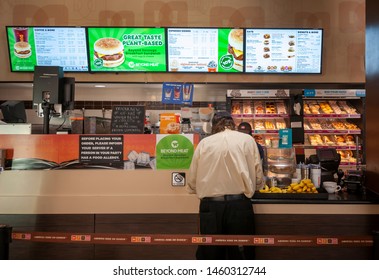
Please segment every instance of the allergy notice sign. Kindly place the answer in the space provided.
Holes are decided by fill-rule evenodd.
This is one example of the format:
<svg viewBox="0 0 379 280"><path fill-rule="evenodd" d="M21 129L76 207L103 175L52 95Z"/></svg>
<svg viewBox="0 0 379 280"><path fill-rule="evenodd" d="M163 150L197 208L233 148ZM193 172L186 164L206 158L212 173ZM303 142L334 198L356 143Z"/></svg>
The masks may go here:
<svg viewBox="0 0 379 280"><path fill-rule="evenodd" d="M119 164L123 163L123 135L115 135L99 136L84 135L80 136L79 155L79 160L81 163L96 164Z"/></svg>

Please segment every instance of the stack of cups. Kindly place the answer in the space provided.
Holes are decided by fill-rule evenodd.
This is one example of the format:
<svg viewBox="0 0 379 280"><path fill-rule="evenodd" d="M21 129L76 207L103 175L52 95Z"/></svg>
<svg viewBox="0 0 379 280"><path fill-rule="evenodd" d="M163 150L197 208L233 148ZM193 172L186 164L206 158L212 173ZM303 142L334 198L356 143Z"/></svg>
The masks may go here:
<svg viewBox="0 0 379 280"><path fill-rule="evenodd" d="M300 183L301 177L301 169L302 165L301 163L297 165L296 168L296 174L295 176L298 180Z"/></svg>
<svg viewBox="0 0 379 280"><path fill-rule="evenodd" d="M321 166L319 165L312 165L311 168L311 178L312 182L316 188L319 188L321 184Z"/></svg>
<svg viewBox="0 0 379 280"><path fill-rule="evenodd" d="M308 176L310 176L309 172L310 170L309 166L304 164L304 165L301 166L301 179L307 179L311 178Z"/></svg>

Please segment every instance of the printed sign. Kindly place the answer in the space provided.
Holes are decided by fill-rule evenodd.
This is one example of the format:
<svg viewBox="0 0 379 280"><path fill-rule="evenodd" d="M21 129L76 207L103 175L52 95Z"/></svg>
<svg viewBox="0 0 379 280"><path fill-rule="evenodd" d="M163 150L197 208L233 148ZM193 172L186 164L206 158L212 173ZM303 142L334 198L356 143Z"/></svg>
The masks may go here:
<svg viewBox="0 0 379 280"><path fill-rule="evenodd" d="M183 172L173 172L172 175L172 186L185 186L186 182L185 178L186 174Z"/></svg>
<svg viewBox="0 0 379 280"><path fill-rule="evenodd" d="M291 148L292 146L292 129L290 128L286 128L288 129L280 129L279 132L279 148Z"/></svg>
<svg viewBox="0 0 379 280"><path fill-rule="evenodd" d="M365 90L363 89L357 89L359 90L353 89L328 89L324 90L308 89L304 89L304 96L307 97L358 97L365 97L366 95Z"/></svg>
<svg viewBox="0 0 379 280"><path fill-rule="evenodd" d="M194 151L193 138L192 134L177 134L173 135L157 135L156 155L156 159L157 169L188 169L191 163Z"/></svg>
<svg viewBox="0 0 379 280"><path fill-rule="evenodd" d="M179 116L175 115L175 113L162 113L160 116L160 133L163 134L176 134L180 133L180 127L179 120Z"/></svg>
<svg viewBox="0 0 379 280"><path fill-rule="evenodd" d="M117 136L80 136L80 141L79 150L80 148L79 157L79 161L83 163L94 163L98 164L111 163L123 163L123 138L122 134Z"/></svg>
<svg viewBox="0 0 379 280"><path fill-rule="evenodd" d="M192 105L193 95L194 89L194 85L189 83L163 83L162 92L162 103L167 104L175 104L188 105Z"/></svg>
<svg viewBox="0 0 379 280"><path fill-rule="evenodd" d="M236 89L238 90L232 89L234 90L227 90L227 97L237 97L235 98L244 97L269 97L278 98L276 97L282 98L289 97L289 90L287 89L264 90L266 89L259 90L244 90Z"/></svg>
<svg viewBox="0 0 379 280"><path fill-rule="evenodd" d="M93 153L93 148L80 149L80 137L88 137L83 139L89 147L94 146L92 142L97 141L95 137L120 137L117 135L90 135L68 134L64 135L46 134L20 135L0 135L0 149L7 150L6 159L11 159L9 166L4 166L4 170L36 170L40 169L47 170L54 170L91 168L91 164L87 163L86 158L83 164L77 164L80 160L80 151L89 151ZM143 168L156 169L156 147L157 135L153 134L127 134L122 135L123 155L124 165L116 164L112 165L113 169L136 169ZM200 135L196 133L194 134L188 134L193 137L193 141L195 145L199 142ZM118 142L117 147L113 146L113 150L120 151L122 145ZM102 150L101 145L96 145L99 146L98 151ZM87 154L82 153L82 156L90 156ZM107 145L113 145L110 140ZM188 138L191 142L192 138ZM177 170L175 166L173 170ZM101 138L103 143L104 138ZM97 169L97 166L92 167ZM109 166L107 163L107 170Z"/></svg>

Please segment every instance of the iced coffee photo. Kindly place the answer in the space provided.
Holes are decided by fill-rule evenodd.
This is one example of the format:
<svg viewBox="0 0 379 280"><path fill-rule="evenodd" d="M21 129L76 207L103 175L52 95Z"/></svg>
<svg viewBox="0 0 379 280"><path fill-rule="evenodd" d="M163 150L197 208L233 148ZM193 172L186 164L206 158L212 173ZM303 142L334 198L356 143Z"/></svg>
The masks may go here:
<svg viewBox="0 0 379 280"><path fill-rule="evenodd" d="M13 29L15 42L14 47L14 54L19 58L27 58L31 56L31 47L29 43L28 42L28 28L24 27L16 27L14 28Z"/></svg>

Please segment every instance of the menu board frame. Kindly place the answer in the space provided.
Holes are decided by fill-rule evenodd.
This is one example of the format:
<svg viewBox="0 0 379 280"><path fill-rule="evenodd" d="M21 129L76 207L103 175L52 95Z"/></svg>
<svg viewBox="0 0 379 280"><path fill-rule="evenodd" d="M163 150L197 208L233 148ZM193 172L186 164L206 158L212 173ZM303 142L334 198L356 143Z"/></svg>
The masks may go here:
<svg viewBox="0 0 379 280"><path fill-rule="evenodd" d="M196 73L225 74L244 74L244 57L242 60L236 59L234 55L228 51L231 38L230 34L232 31L241 30L241 34L243 37L245 33L244 28L236 27L177 27L171 26L173 27L166 27L166 34L167 45L166 49L167 53L167 73ZM177 31L187 31L187 32L199 30L213 30L217 31L217 57L204 61L197 66L190 65L188 68L195 67L204 68L204 70L194 71L196 70L185 70L181 69L180 62L176 63L175 60L170 61L170 47L169 34L170 30ZM244 38L235 44L242 44L239 48L239 52L244 53ZM191 45L197 46L198 44L191 41ZM209 50L209 41L206 48ZM222 62L226 67L221 67ZM224 36L220 36L220 32L222 32Z"/></svg>
<svg viewBox="0 0 379 280"><path fill-rule="evenodd" d="M86 31L87 35L88 55L89 72L92 73L167 73L167 50L166 27L142 26L87 26ZM111 60L100 59L95 56L95 44L97 48L101 45L96 42L103 39L110 39L114 41L114 43L119 45L118 53L106 53L105 55L113 56L114 55L120 55L116 60L114 64ZM128 55L124 49L129 46L134 53L138 56L138 52L142 53L150 47L152 50L149 55L154 56L154 51L156 54L158 48L164 48L161 52L162 57L157 67L157 59L155 58L151 61L146 62L139 58L139 62L128 59ZM150 29L155 31L154 32L161 30L164 37L162 39L155 37L151 34L151 39L143 33ZM133 28L132 32L140 32L138 33L132 33L130 38L124 33L121 37L122 30L128 30ZM98 38L94 39L95 34L90 34L91 32L95 32L95 29L101 30ZM146 69L149 67L165 68L161 70L152 70ZM144 45L144 42L149 45L145 48L139 46ZM163 46L159 45L160 41L163 42ZM103 46L109 45L108 43L104 43ZM144 69L138 70L138 66ZM101 51L99 48L97 54Z"/></svg>
<svg viewBox="0 0 379 280"><path fill-rule="evenodd" d="M37 59L32 57L36 52L32 48L32 55L28 54L16 54L14 46L15 39L10 40L13 35L12 29L17 27L30 29L43 28L80 28L84 30L84 41L86 56L87 69L82 71L76 70L71 70L64 68L64 72L85 73L163 73L171 74L174 73L193 73L202 74L206 73L215 74L274 74L279 75L288 74L292 75L296 74L301 75L307 74L316 75L322 74L323 60L324 28L283 28L225 27L178 27L172 26L168 27L140 26L22 26L10 25L5 27L6 31L8 52L9 57L10 71L18 73L33 72L35 66L48 66L46 65L37 65ZM247 50L248 46L247 37L247 31L257 30L261 31L270 30L274 30L286 32L291 31L316 31L321 32L321 36L319 48L319 64L316 71L279 71L281 67L279 64L271 66L264 65L265 68L272 67L271 71L253 71L247 69L249 61ZM106 67L100 67L96 71L93 66L94 56L94 37L89 38L89 30L98 29L105 34L111 34L105 30L135 29L136 31L153 29L159 32L163 37L159 39L153 37L146 39L152 44L160 42L157 50L146 52L143 50L135 50L136 54L140 53L138 58L128 59L124 49L124 59L128 66L116 67L112 66ZM189 70L183 69L174 70L170 65L170 53L169 30L217 30L217 34L221 31L223 35L217 35L218 44L216 51L217 55L212 54L216 63L216 68L208 66L205 61L199 62L197 66L199 70L194 70L188 67ZM243 59L237 67L242 70L236 70L237 64L233 52L229 53L229 45L230 39L228 35L233 30L241 30L243 35L243 42L242 53ZM30 63L28 70L15 69L14 58L21 59L30 59ZM283 62L293 54L298 55L295 51L294 53L283 54ZM221 62L232 67L226 70L221 68ZM144 60L146 53L152 56L153 59ZM142 43L136 39L132 39L131 43ZM155 71L153 64L158 62L159 66ZM153 55L161 55L159 62ZM226 57L225 62L220 59L221 55ZM143 36L146 33L141 32L135 34ZM199 57L207 58L208 53ZM275 55L280 56L280 51L277 51ZM30 67L34 60L33 71ZM237 51L237 55L241 55L241 51ZM288 52L292 46L287 46ZM131 52L133 50L131 45L129 45ZM137 65L133 71L133 64ZM308 57L303 54L303 59ZM138 70L139 64L143 65ZM213 59L208 59L210 63ZM191 62L196 64L196 60ZM110 53L105 55L112 56ZM287 50L283 48L283 52Z"/></svg>
<svg viewBox="0 0 379 280"><path fill-rule="evenodd" d="M17 25L9 25L5 27L5 32L7 39L7 44L9 63L11 72L19 73L23 73L34 72L34 66L60 66L64 68L64 72L77 73L88 73L89 71L88 53L87 34L87 27L83 26L51 26ZM51 28L56 29L72 28L70 29L83 29L84 35L83 39L84 43L86 60L87 65L87 69L83 70L73 70L68 69L63 65L53 65L37 64L36 51L32 48L36 48L34 38L33 40L33 44L29 44L25 49L21 49L22 52L31 52L25 55L21 54L18 58L14 53L14 44L15 38L11 40L9 39L15 35L9 34L10 30L15 28L28 29L28 31L33 28L33 35L35 29L42 28L47 29ZM33 69L27 70L18 70L13 67L13 63L17 63L16 59L29 59L28 63L31 63L27 66L29 67L33 66Z"/></svg>
<svg viewBox="0 0 379 280"><path fill-rule="evenodd" d="M274 74L279 75L288 74L292 75L296 74L301 75L307 74L305 75L318 75L322 74L323 64L323 60L324 28L258 28L250 27L248 28L244 28L244 38L245 42L244 47L245 47L244 54L244 73L249 74L267 74L271 75ZM265 35L265 37L267 33L267 38L262 38L262 42L264 43L264 47L267 47L268 51L263 50L263 55L267 56L263 58L271 59L270 56L271 47L270 44L272 39L274 39L270 35L270 31L276 31L285 33L294 32L306 32L306 31L310 32L314 31L321 32L321 38L319 46L319 53L317 54L319 59L318 71L310 72L312 71L293 71L290 60L293 59L298 59L294 57L297 55L295 46L294 45L294 40L297 38L288 38L288 46L286 45L288 53L282 55L287 55L288 61L286 65L285 60L287 59L280 59L284 61L284 63L279 63L282 65L276 65L276 63L272 63L272 65L267 66L262 64L262 70L248 71L247 68L249 64L248 53L245 51L249 44L247 41L248 39L247 33L250 31L255 31L255 30L259 31Z"/></svg>

